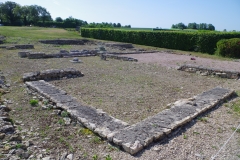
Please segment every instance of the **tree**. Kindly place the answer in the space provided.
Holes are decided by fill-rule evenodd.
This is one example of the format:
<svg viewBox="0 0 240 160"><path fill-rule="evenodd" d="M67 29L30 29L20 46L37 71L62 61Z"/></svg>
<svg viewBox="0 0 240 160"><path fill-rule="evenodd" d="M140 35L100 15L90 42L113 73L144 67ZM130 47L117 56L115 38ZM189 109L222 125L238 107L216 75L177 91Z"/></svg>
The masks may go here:
<svg viewBox="0 0 240 160"><path fill-rule="evenodd" d="M186 29L188 27L186 26L181 22L182 23L178 23L177 26L178 29Z"/></svg>
<svg viewBox="0 0 240 160"><path fill-rule="evenodd" d="M118 24L115 26L120 28L121 26L121 24L120 23L116 23Z"/></svg>
<svg viewBox="0 0 240 160"><path fill-rule="evenodd" d="M173 24L172 25L171 29L172 28L173 29L177 28L177 26Z"/></svg>
<svg viewBox="0 0 240 160"><path fill-rule="evenodd" d="M63 22L63 19L60 17L56 17L55 21L58 22Z"/></svg>
<svg viewBox="0 0 240 160"><path fill-rule="evenodd" d="M30 23L35 24L37 23L39 19L38 6L36 5L33 5L29 6L29 12L28 19Z"/></svg>
<svg viewBox="0 0 240 160"><path fill-rule="evenodd" d="M22 6L17 6L16 8L15 6L13 13L14 11L14 14L23 19L23 21L24 25L28 25L28 21L27 17L28 17L30 13L29 6L24 6L20 7Z"/></svg>
<svg viewBox="0 0 240 160"><path fill-rule="evenodd" d="M194 21L194 23L189 23L187 28L190 29L197 29L197 25Z"/></svg>
<svg viewBox="0 0 240 160"><path fill-rule="evenodd" d="M214 31L215 29L215 28L212 24L208 24L208 30L210 30Z"/></svg>
<svg viewBox="0 0 240 160"><path fill-rule="evenodd" d="M19 15L15 14L14 13L14 8L19 7L20 7L20 5L14 2L8 1L4 3L2 3L0 4L0 8L1 14L0 12L1 20L6 20L4 21L10 22L10 24L14 25L15 22L19 19Z"/></svg>
<svg viewBox="0 0 240 160"><path fill-rule="evenodd" d="M52 19L50 13L46 10L47 9L40 6L37 6L37 8L39 19L41 19L44 24L46 20L47 21L51 21Z"/></svg>

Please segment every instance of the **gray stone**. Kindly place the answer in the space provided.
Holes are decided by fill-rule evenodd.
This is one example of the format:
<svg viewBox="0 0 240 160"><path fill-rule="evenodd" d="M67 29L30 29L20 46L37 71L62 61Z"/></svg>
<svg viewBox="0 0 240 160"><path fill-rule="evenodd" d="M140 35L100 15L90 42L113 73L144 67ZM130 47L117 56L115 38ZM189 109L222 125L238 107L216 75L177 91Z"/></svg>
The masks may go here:
<svg viewBox="0 0 240 160"><path fill-rule="evenodd" d="M70 154L66 157L70 160L73 160L74 156L73 158L73 154Z"/></svg>
<svg viewBox="0 0 240 160"><path fill-rule="evenodd" d="M27 51L20 51L22 52L18 52L18 56L22 58L26 58L28 56L29 52Z"/></svg>
<svg viewBox="0 0 240 160"><path fill-rule="evenodd" d="M70 62L75 63L82 63L82 61L77 58L72 58L74 59L70 60Z"/></svg>
<svg viewBox="0 0 240 160"><path fill-rule="evenodd" d="M5 133L0 133L0 140L4 139L5 137Z"/></svg>
<svg viewBox="0 0 240 160"><path fill-rule="evenodd" d="M22 141L22 137L19 135L12 135L9 140L10 141Z"/></svg>
<svg viewBox="0 0 240 160"><path fill-rule="evenodd" d="M51 157L49 156L47 157L42 158L42 160L51 160Z"/></svg>
<svg viewBox="0 0 240 160"><path fill-rule="evenodd" d="M27 152L23 152L22 155L22 157L26 159L29 158L30 154Z"/></svg>
<svg viewBox="0 0 240 160"><path fill-rule="evenodd" d="M24 150L20 148L15 151L17 156L22 157L24 152Z"/></svg>
<svg viewBox="0 0 240 160"><path fill-rule="evenodd" d="M45 55L47 54L40 52L36 52L34 53L29 53L28 56L29 59L38 59L45 58Z"/></svg>
<svg viewBox="0 0 240 160"><path fill-rule="evenodd" d="M65 159L68 154L69 153L65 152L61 155L60 160L65 160Z"/></svg>
<svg viewBox="0 0 240 160"><path fill-rule="evenodd" d="M65 123L65 125L70 125L71 123L71 118L67 117L62 118L64 119Z"/></svg>
<svg viewBox="0 0 240 160"><path fill-rule="evenodd" d="M210 74L208 72L204 72L200 74L203 76L208 76Z"/></svg>

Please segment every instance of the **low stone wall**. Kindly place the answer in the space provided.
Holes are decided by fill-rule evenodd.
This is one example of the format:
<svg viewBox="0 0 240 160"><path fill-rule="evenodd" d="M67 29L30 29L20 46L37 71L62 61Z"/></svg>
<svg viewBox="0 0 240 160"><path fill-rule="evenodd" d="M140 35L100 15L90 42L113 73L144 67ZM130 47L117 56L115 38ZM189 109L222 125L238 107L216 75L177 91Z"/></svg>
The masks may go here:
<svg viewBox="0 0 240 160"><path fill-rule="evenodd" d="M178 70L184 71L192 73L196 73L201 75L204 76L214 76L222 78L235 79L239 79L240 77L240 72L235 71L231 71L216 69L208 68L200 66L190 65L183 65L179 67Z"/></svg>
<svg viewBox="0 0 240 160"><path fill-rule="evenodd" d="M5 37L5 36L0 35L0 44L3 44L6 38Z"/></svg>
<svg viewBox="0 0 240 160"><path fill-rule="evenodd" d="M12 133L15 131L14 127L11 122L11 118L10 118L8 113L11 109L8 107L4 105L0 105L0 134L3 133L7 133L5 134Z"/></svg>
<svg viewBox="0 0 240 160"><path fill-rule="evenodd" d="M67 45L85 45L83 44L87 41L85 40L80 40L66 39L58 39L54 40L40 40L39 42L46 44L52 44Z"/></svg>
<svg viewBox="0 0 240 160"><path fill-rule="evenodd" d="M24 52L23 51L19 52L18 53L19 57L24 58L34 59L49 58L61 58L65 57L63 58L74 57L82 57L95 56L97 52L96 50L92 50L88 51L88 50L79 51L69 52L65 50L64 50L60 51L60 53L46 54L42 52L32 52L32 53L28 51Z"/></svg>
<svg viewBox="0 0 240 160"><path fill-rule="evenodd" d="M80 77L84 76L84 74L77 70L73 68L68 68L64 69L51 69L43 71L39 71L27 73L24 74L22 79L24 82L28 81L45 80L54 80L64 78L73 78Z"/></svg>
<svg viewBox="0 0 240 160"><path fill-rule="evenodd" d="M134 48L132 44L130 43L106 43L105 45L108 47L112 47L125 48Z"/></svg>
<svg viewBox="0 0 240 160"><path fill-rule="evenodd" d="M134 58L122 56L111 54L105 54L106 58L110 58L120 60L127 61L131 61L138 62L138 60Z"/></svg>
<svg viewBox="0 0 240 160"><path fill-rule="evenodd" d="M27 45L20 45L6 46L0 46L0 48L4 48L9 50L18 49L34 49L34 45L30 45L26 44Z"/></svg>
<svg viewBox="0 0 240 160"><path fill-rule="evenodd" d="M107 54L121 55L134 54L140 54L151 53L155 53L160 51L134 51L132 52L110 52Z"/></svg>

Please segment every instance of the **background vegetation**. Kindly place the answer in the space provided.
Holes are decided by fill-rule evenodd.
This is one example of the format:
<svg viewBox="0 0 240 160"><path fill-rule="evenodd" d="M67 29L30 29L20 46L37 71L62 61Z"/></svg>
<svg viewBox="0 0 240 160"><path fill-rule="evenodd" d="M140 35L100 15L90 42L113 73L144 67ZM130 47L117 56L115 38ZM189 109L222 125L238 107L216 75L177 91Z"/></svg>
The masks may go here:
<svg viewBox="0 0 240 160"><path fill-rule="evenodd" d="M240 32L202 32L168 31L159 31L155 32L149 31L130 31L122 30L104 29L100 29L81 28L81 33L82 37L86 37L98 39L115 41L131 43L156 47L174 49L188 51L194 51L212 54L214 54L216 49L216 44L219 40L224 39L236 38L240 38Z"/></svg>

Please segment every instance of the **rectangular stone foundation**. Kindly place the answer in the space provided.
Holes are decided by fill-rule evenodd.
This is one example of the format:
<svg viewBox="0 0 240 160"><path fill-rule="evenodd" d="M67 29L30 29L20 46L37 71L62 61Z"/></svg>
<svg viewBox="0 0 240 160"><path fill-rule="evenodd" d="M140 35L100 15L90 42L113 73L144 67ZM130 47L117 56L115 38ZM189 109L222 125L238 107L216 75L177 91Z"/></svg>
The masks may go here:
<svg viewBox="0 0 240 160"><path fill-rule="evenodd" d="M228 98L234 94L234 91L222 88L216 88L202 93L194 97L188 99L180 100L172 104L171 108L163 111L136 124L130 126L126 123L122 121L110 116L106 113L100 110L88 106L84 106L80 103L76 101L76 99L72 97L65 92L46 82L42 80L40 81L26 82L26 85L31 89L39 93L57 104L57 106L63 108L85 126L109 141L114 143L120 146L127 152L133 155L140 151L154 141L159 140L163 138L167 135L171 133L171 131L187 123L200 114L218 105Z"/></svg>

